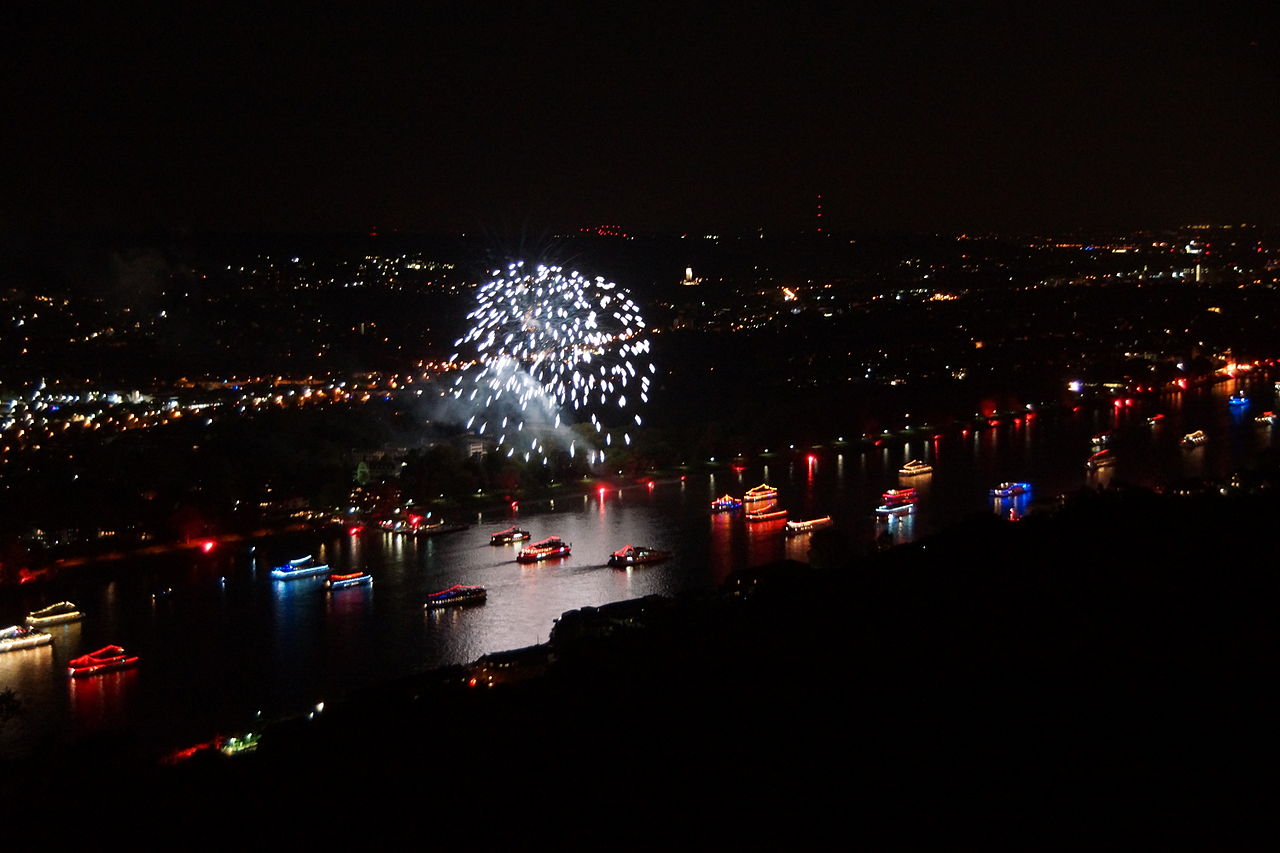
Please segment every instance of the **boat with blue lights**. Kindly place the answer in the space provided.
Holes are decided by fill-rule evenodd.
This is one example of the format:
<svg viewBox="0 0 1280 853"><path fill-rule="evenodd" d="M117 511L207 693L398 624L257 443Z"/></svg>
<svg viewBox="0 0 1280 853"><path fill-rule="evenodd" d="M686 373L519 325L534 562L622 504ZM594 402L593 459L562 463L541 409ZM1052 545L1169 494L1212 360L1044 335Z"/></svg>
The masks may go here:
<svg viewBox="0 0 1280 853"><path fill-rule="evenodd" d="M552 536L522 548L516 558L517 562L530 563L570 555L571 545L563 541L560 537Z"/></svg>
<svg viewBox="0 0 1280 853"><path fill-rule="evenodd" d="M1025 494L1031 491L1031 484L1026 482L1004 482L994 488L990 489L989 494L995 497L1013 497Z"/></svg>
<svg viewBox="0 0 1280 853"><path fill-rule="evenodd" d="M29 613L25 620L26 625L30 627L39 627L73 622L83 620L83 615L74 604L68 601L62 601Z"/></svg>
<svg viewBox="0 0 1280 853"><path fill-rule="evenodd" d="M330 571L330 565L316 561L313 556L308 555L275 567L271 571L271 577L276 580L290 580L298 578L319 575Z"/></svg>
<svg viewBox="0 0 1280 853"><path fill-rule="evenodd" d="M833 521L830 516L824 516L806 520L787 521L783 529L784 534L790 536L808 533L818 530L829 528L833 526Z"/></svg>
<svg viewBox="0 0 1280 853"><path fill-rule="evenodd" d="M1251 400L1246 395L1240 394L1230 396L1228 402L1231 407L1238 407L1247 406Z"/></svg>
<svg viewBox="0 0 1280 853"><path fill-rule="evenodd" d="M490 535L490 545L504 545L531 539L531 533L526 530L513 526Z"/></svg>
<svg viewBox="0 0 1280 853"><path fill-rule="evenodd" d="M875 510L878 515L889 516L901 516L913 514L916 510L916 505L913 503L899 503L895 504L883 504Z"/></svg>
<svg viewBox="0 0 1280 853"><path fill-rule="evenodd" d="M487 596L487 591L485 587L480 585L470 585L456 584L446 589L428 595L423 608L432 609L454 606L485 603Z"/></svg>
<svg viewBox="0 0 1280 853"><path fill-rule="evenodd" d="M330 589L340 589L359 586L371 586L373 581L372 575L363 571L341 573L331 573L325 582L326 587Z"/></svg>
<svg viewBox="0 0 1280 853"><path fill-rule="evenodd" d="M743 506L743 500L726 494L710 502L710 507L712 512L723 512L737 510Z"/></svg>
<svg viewBox="0 0 1280 853"><path fill-rule="evenodd" d="M109 645L95 651L68 661L68 676L73 677L80 677L98 674L131 667L137 664L139 660L139 656L128 653L119 645Z"/></svg>
<svg viewBox="0 0 1280 853"><path fill-rule="evenodd" d="M672 552L641 546L628 545L616 551L610 556L608 564L613 567L626 567L657 562L670 558Z"/></svg>
<svg viewBox="0 0 1280 853"><path fill-rule="evenodd" d="M38 631L23 625L15 625L0 630L0 653L15 651L51 644L54 636L46 632Z"/></svg>

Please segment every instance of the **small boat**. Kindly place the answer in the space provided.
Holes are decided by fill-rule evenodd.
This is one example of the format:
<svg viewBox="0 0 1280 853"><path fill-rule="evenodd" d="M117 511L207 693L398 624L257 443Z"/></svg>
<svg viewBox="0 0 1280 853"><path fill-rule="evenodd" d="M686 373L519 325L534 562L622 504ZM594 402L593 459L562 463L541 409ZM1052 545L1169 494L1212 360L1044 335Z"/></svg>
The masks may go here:
<svg viewBox="0 0 1280 853"><path fill-rule="evenodd" d="M1267 411L1258 416L1255 416L1254 420L1258 423L1273 424L1277 423L1277 414L1273 411Z"/></svg>
<svg viewBox="0 0 1280 853"><path fill-rule="evenodd" d="M904 504L914 504L917 499L917 491L913 488L906 488L902 489L891 489L882 494L882 504L889 506L896 506Z"/></svg>
<svg viewBox="0 0 1280 853"><path fill-rule="evenodd" d="M276 580L288 580L322 574L330 571L330 565L316 562L313 556L309 555L304 557L298 558L273 568L270 573L271 577Z"/></svg>
<svg viewBox="0 0 1280 853"><path fill-rule="evenodd" d="M1100 468L1113 466L1115 461L1115 455L1109 450L1104 449L1093 453L1086 461L1086 467L1090 470L1096 470Z"/></svg>
<svg viewBox="0 0 1280 853"><path fill-rule="evenodd" d="M1031 484L1026 482L1005 482L1000 484L989 492L991 496L1000 497L1012 497L1024 494L1030 492L1031 488Z"/></svg>
<svg viewBox="0 0 1280 853"><path fill-rule="evenodd" d="M613 567L627 567L661 561L671 557L671 552L645 547L628 545L616 551L610 556L608 564Z"/></svg>
<svg viewBox="0 0 1280 853"><path fill-rule="evenodd" d="M139 660L139 656L126 653L124 649L117 645L109 645L98 650L70 660L68 664L68 676L73 677L86 676L134 666Z"/></svg>
<svg viewBox="0 0 1280 853"><path fill-rule="evenodd" d="M428 595L423 608L432 609L458 605L484 603L488 594L484 586L456 584L450 588Z"/></svg>
<svg viewBox="0 0 1280 853"><path fill-rule="evenodd" d="M72 602L62 601L48 606L42 609L29 613L25 620L27 626L34 627L67 623L81 620L83 615Z"/></svg>
<svg viewBox="0 0 1280 853"><path fill-rule="evenodd" d="M540 561L570 555L571 546L559 537L553 536L527 546L521 549L516 558L518 562L527 563Z"/></svg>
<svg viewBox="0 0 1280 853"><path fill-rule="evenodd" d="M452 523L438 522L433 524L422 525L411 531L413 535L420 537L425 537L461 531L467 529L470 525L458 522Z"/></svg>
<svg viewBox="0 0 1280 853"><path fill-rule="evenodd" d="M899 474L905 476L912 476L926 474L932 472L932 466L920 460L913 459L907 462L903 467L899 469Z"/></svg>
<svg viewBox="0 0 1280 853"><path fill-rule="evenodd" d="M1094 447L1102 447L1110 443L1112 436L1110 432L1102 432L1091 437L1091 442Z"/></svg>
<svg viewBox="0 0 1280 853"><path fill-rule="evenodd" d="M261 733L249 732L239 736L232 736L219 740L218 748L221 753L228 756L233 756L256 750L261 740Z"/></svg>
<svg viewBox="0 0 1280 853"><path fill-rule="evenodd" d="M828 516L825 516L807 520L789 521L784 525L784 535L797 535L811 532L817 530L829 528L833 526L833 520Z"/></svg>
<svg viewBox="0 0 1280 853"><path fill-rule="evenodd" d="M713 512L720 512L736 510L743 506L743 500L726 494L710 502L710 507Z"/></svg>
<svg viewBox="0 0 1280 853"><path fill-rule="evenodd" d="M325 583L326 587L333 589L339 589L357 586L365 586L372 585L373 579L369 572L359 571L343 573L331 573Z"/></svg>
<svg viewBox="0 0 1280 853"><path fill-rule="evenodd" d="M893 516L900 516L912 514L916 511L916 505L913 503L900 503L898 504L885 504L877 507L876 513L880 515Z"/></svg>
<svg viewBox="0 0 1280 853"><path fill-rule="evenodd" d="M37 631L22 625L15 625L0 630L0 653L32 648L39 646L50 644L54 637L47 632Z"/></svg>
<svg viewBox="0 0 1280 853"><path fill-rule="evenodd" d="M1147 420L1148 424L1153 426L1159 424L1165 417L1165 415L1161 413L1157 413L1150 416Z"/></svg>
<svg viewBox="0 0 1280 853"><path fill-rule="evenodd" d="M763 510L749 511L745 514L746 521L751 523L785 520L787 516L787 510L761 509Z"/></svg>
<svg viewBox="0 0 1280 853"><path fill-rule="evenodd" d="M1185 445L1192 446L1201 445L1207 442L1208 438L1206 434L1201 430L1196 431L1186 434L1182 440Z"/></svg>
<svg viewBox="0 0 1280 853"><path fill-rule="evenodd" d="M504 530L491 534L490 545L503 545L531 539L531 534L529 531L513 526Z"/></svg>
<svg viewBox="0 0 1280 853"><path fill-rule="evenodd" d="M778 489L763 483L746 491L743 501L749 505L755 503L776 499L778 495Z"/></svg>
<svg viewBox="0 0 1280 853"><path fill-rule="evenodd" d="M1238 395L1234 395L1230 396L1228 401L1230 406L1235 407L1248 405L1250 401L1249 397L1242 394Z"/></svg>

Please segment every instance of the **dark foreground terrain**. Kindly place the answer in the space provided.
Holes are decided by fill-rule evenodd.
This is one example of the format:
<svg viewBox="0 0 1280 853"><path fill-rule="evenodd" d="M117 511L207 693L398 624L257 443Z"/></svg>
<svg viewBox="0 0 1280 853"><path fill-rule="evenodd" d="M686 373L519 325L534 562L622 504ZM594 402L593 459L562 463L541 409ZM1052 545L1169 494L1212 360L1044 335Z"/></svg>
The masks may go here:
<svg viewBox="0 0 1280 853"><path fill-rule="evenodd" d="M746 843L764 849L918 845L1125 848L1157 846L1254 847L1274 833L1278 573L1273 526L1280 504L1270 496L1175 498L1137 490L1076 497L1057 513L1012 523L978 518L941 537L872 555L829 573L791 562L733 576L722 594L687 600L655 599L565 614L553 635L545 674L490 689L465 686L471 671L437 672L352 698L315 718L268 728L257 751L230 759L208 750L174 766L158 766L117 744L93 744L42 764L5 768L5 826L11 836L76 833L183 844L336 842L601 847Z"/></svg>

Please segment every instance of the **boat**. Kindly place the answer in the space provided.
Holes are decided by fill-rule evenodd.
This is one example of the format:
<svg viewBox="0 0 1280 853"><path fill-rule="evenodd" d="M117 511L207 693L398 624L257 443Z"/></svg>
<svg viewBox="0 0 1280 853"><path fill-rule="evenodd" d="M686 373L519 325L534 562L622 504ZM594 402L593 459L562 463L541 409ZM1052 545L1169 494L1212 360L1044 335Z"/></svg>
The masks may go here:
<svg viewBox="0 0 1280 853"><path fill-rule="evenodd" d="M745 515L746 522L766 522L786 519L787 515L787 510L762 509L755 511L748 511Z"/></svg>
<svg viewBox="0 0 1280 853"><path fill-rule="evenodd" d="M825 516L807 520L789 521L784 525L784 535L795 535L812 532L812 531L829 528L833 526L833 520L828 516Z"/></svg>
<svg viewBox="0 0 1280 853"><path fill-rule="evenodd" d="M1249 397L1242 394L1230 396L1228 401L1230 406L1236 407L1237 406L1247 406L1250 401Z"/></svg>
<svg viewBox="0 0 1280 853"><path fill-rule="evenodd" d="M1148 424L1153 426L1158 424L1164 419L1165 415L1161 413L1157 413L1150 416L1147 420Z"/></svg>
<svg viewBox="0 0 1280 853"><path fill-rule="evenodd" d="M1258 416L1255 416L1254 420L1258 423L1273 424L1277 423L1277 414L1273 411L1267 411Z"/></svg>
<svg viewBox="0 0 1280 853"><path fill-rule="evenodd" d="M1207 436L1201 429L1196 431L1186 434L1182 440L1183 443L1189 446L1201 445L1207 442Z"/></svg>
<svg viewBox="0 0 1280 853"><path fill-rule="evenodd" d="M325 583L329 589L338 589L359 586L372 585L373 579L369 572L359 571L342 573L331 573Z"/></svg>
<svg viewBox="0 0 1280 853"><path fill-rule="evenodd" d="M990 490L990 495L997 497L1012 497L1024 494L1030 492L1031 488L1031 484L1026 482L1005 482Z"/></svg>
<svg viewBox="0 0 1280 853"><path fill-rule="evenodd" d="M743 500L726 494L710 502L710 507L713 512L720 512L736 510L743 506Z"/></svg>
<svg viewBox="0 0 1280 853"><path fill-rule="evenodd" d="M895 506L905 504L914 504L917 499L917 491L913 488L905 488L903 489L888 489L882 496L882 503L888 506Z"/></svg>
<svg viewBox="0 0 1280 853"><path fill-rule="evenodd" d="M531 534L529 531L513 526L501 531L491 534L490 545L503 545L531 539Z"/></svg>
<svg viewBox="0 0 1280 853"><path fill-rule="evenodd" d="M50 644L54 637L47 632L37 631L23 625L15 625L0 630L0 653L32 648L39 646Z"/></svg>
<svg viewBox="0 0 1280 853"><path fill-rule="evenodd" d="M26 626L35 627L67 623L81 620L84 616L71 602L63 601L29 613L25 620Z"/></svg>
<svg viewBox="0 0 1280 853"><path fill-rule="evenodd" d="M484 603L486 599L487 593L485 586L456 584L448 589L429 594L423 608L432 609L457 605Z"/></svg>
<svg viewBox="0 0 1280 853"><path fill-rule="evenodd" d="M776 500L779 491L774 487L763 483L746 491L743 501L748 505L765 501Z"/></svg>
<svg viewBox="0 0 1280 853"><path fill-rule="evenodd" d="M616 551L609 557L608 565L615 567L626 567L656 562L667 559L671 556L671 552L652 548L628 545Z"/></svg>
<svg viewBox="0 0 1280 853"><path fill-rule="evenodd" d="M537 562L548 559L570 555L571 546L559 537L553 536L527 546L521 549L517 556L517 561L522 563Z"/></svg>
<svg viewBox="0 0 1280 853"><path fill-rule="evenodd" d="M430 536L456 532L467 529L470 525L458 522L452 523L438 522L434 524L422 525L411 531L412 535L420 537L430 537Z"/></svg>
<svg viewBox="0 0 1280 853"><path fill-rule="evenodd" d="M905 476L911 476L925 474L932 472L932 466L922 461L918 460L912 459L899 469L899 474Z"/></svg>
<svg viewBox="0 0 1280 853"><path fill-rule="evenodd" d="M1102 432L1091 437L1091 442L1094 447L1102 447L1110 443L1112 437L1110 432Z"/></svg>
<svg viewBox="0 0 1280 853"><path fill-rule="evenodd" d="M899 516L913 514L917 506L913 503L899 503L897 504L885 504L877 507L876 513L880 515L893 516Z"/></svg>
<svg viewBox="0 0 1280 853"><path fill-rule="evenodd" d="M270 573L272 578L278 580L288 580L322 574L330 571L330 566L316 561L313 556L309 555L304 557L298 558L273 568Z"/></svg>
<svg viewBox="0 0 1280 853"><path fill-rule="evenodd" d="M109 645L98 650L68 661L68 676L73 677L78 677L96 674L131 667L138 663L139 657L125 652L123 648L117 645Z"/></svg>
<svg viewBox="0 0 1280 853"><path fill-rule="evenodd" d="M1093 470L1114 465L1115 457L1113 453L1109 450L1104 449L1094 453L1086 460L1086 468Z"/></svg>

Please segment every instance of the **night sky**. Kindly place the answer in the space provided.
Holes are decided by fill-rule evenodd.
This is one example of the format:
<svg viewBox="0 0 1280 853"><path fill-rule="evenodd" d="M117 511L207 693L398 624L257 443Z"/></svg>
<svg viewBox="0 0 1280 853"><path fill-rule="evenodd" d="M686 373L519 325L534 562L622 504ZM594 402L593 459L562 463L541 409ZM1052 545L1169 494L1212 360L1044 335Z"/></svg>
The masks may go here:
<svg viewBox="0 0 1280 853"><path fill-rule="evenodd" d="M6 7L0 85L7 128L1 140L0 230L214 230L284 232L434 231L508 227L565 228L614 223L629 231L811 230L819 192L827 230L1044 231L1088 226L1140 227L1202 222L1280 222L1280 64L1270 4L1059 4L1056 10L1027 10L1020 4L917 4L871 13L860 4L314 3L17 4Z"/></svg>

